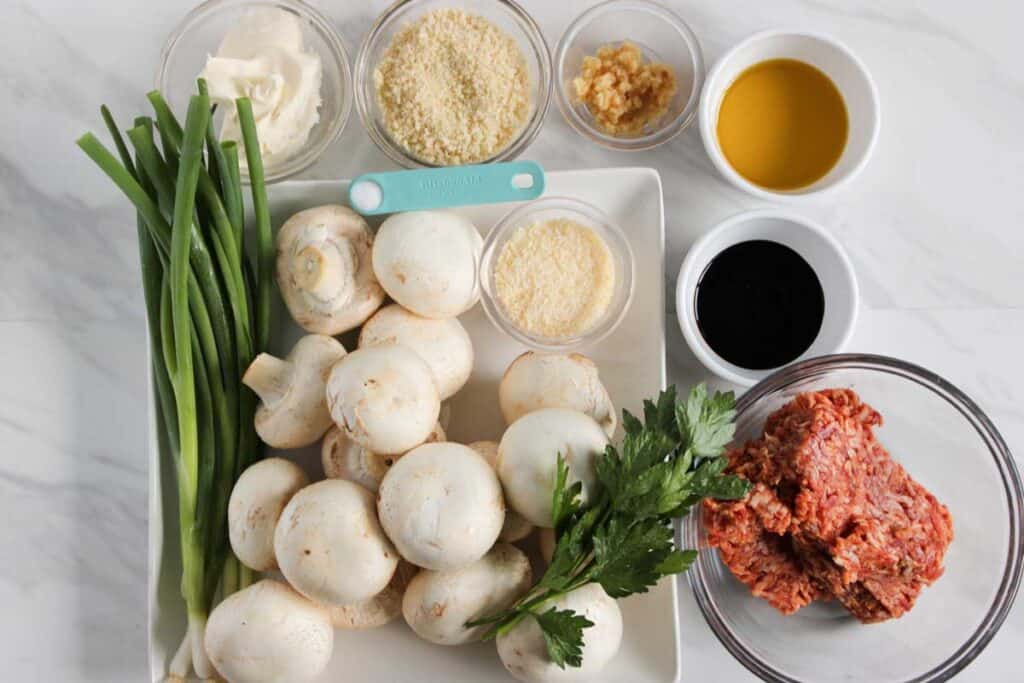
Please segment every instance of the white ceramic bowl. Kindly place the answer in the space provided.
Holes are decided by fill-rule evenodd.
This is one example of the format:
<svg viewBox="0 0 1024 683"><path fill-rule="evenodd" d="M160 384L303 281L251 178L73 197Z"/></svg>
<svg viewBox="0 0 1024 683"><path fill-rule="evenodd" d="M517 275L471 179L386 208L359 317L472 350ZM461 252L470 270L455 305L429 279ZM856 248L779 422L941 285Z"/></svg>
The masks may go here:
<svg viewBox="0 0 1024 683"><path fill-rule="evenodd" d="M743 386L751 386L775 372L778 368L755 370L741 367L725 360L708 345L698 327L695 302L698 283L712 259L730 246L752 240L767 240L782 244L796 251L812 268L818 277L824 293L825 305L824 319L817 336L807 350L794 361L838 352L844 349L851 336L858 316L859 304L859 291L852 263L837 240L817 224L790 212L771 210L757 210L738 214L718 224L702 237L691 247L682 264L677 282L676 308L681 330L690 349L705 367L719 377Z"/></svg>
<svg viewBox="0 0 1024 683"><path fill-rule="evenodd" d="M863 62L841 43L829 37L814 33L771 30L752 35L724 54L711 70L705 81L698 113L700 131L706 151L719 172L735 186L759 198L771 200L790 200L819 194L839 187L854 178L868 162L878 137L880 122L880 111L876 87ZM840 159L826 175L810 185L791 191L775 191L757 185L742 177L729 163L719 146L716 129L721 102L726 92L740 74L750 67L768 59L795 59L816 67L831 79L842 94L849 116L849 129L847 141Z"/></svg>

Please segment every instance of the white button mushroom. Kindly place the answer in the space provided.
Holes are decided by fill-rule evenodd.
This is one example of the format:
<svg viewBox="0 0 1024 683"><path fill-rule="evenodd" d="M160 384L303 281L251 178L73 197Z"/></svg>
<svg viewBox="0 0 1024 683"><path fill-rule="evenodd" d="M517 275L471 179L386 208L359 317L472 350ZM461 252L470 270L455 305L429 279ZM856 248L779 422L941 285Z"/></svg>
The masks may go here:
<svg viewBox="0 0 1024 683"><path fill-rule="evenodd" d="M207 654L219 674L231 683L299 683L313 679L325 669L332 655L334 636L329 615L326 610L303 597L280 581L262 580L227 597L214 608L207 622L204 643Z"/></svg>
<svg viewBox="0 0 1024 683"><path fill-rule="evenodd" d="M359 326L382 304L385 294L373 273L371 253L373 240L372 234L364 219L349 208L339 205L327 205L304 210L291 217L281 228L277 237L276 277L283 299L294 320L307 331L330 335L336 335Z"/></svg>
<svg viewBox="0 0 1024 683"><path fill-rule="evenodd" d="M534 528L530 522L513 510L506 509L505 519L502 530L499 536L499 540L507 542L514 542L526 538ZM496 470L499 445L494 441L477 441L468 446L481 455Z"/></svg>
<svg viewBox="0 0 1024 683"><path fill-rule="evenodd" d="M366 630L386 625L401 615L403 597L411 580L419 572L419 568L401 559L392 580L384 590L369 599L349 605L333 606L328 609L334 627L352 630Z"/></svg>
<svg viewBox="0 0 1024 683"><path fill-rule="evenodd" d="M570 484L578 481L582 483L581 499L586 503L596 483L595 457L603 453L608 443L607 435L594 419L577 411L559 408L546 408L526 414L508 427L500 442L497 470L510 507L537 526L552 527L552 497L556 476L558 454L562 456L568 468L568 480Z"/></svg>
<svg viewBox="0 0 1024 683"><path fill-rule="evenodd" d="M262 403L255 413L255 428L261 439L270 446L283 449L307 446L318 440L332 424L325 396L325 383L332 366L346 354L344 347L332 337L321 335L307 335L299 340L284 361L263 352L255 358L241 380L260 397Z"/></svg>
<svg viewBox="0 0 1024 683"><path fill-rule="evenodd" d="M457 318L437 319L425 318L409 311L396 303L380 309L361 328L358 344L360 348L387 343L396 343L412 349L425 361L432 371L441 399L447 399L464 386L471 374L474 360L472 343L468 334Z"/></svg>
<svg viewBox="0 0 1024 683"><path fill-rule="evenodd" d="M351 604L370 598L379 593L388 585L396 569L399 557L382 530L375 513L373 494L353 482L337 479L329 479L312 484L295 494L284 510L276 528L274 541L276 557L282 573L295 589L312 600L326 606Z"/></svg>
<svg viewBox="0 0 1024 683"><path fill-rule="evenodd" d="M475 305L479 296L477 270L482 248L482 240L475 226L466 218L449 212L419 211L392 215L380 226L373 244L373 268L378 280L391 298L418 315L430 318L451 318L459 315Z"/></svg>
<svg viewBox="0 0 1024 683"><path fill-rule="evenodd" d="M326 478L346 479L354 482L373 492L377 492L381 481L388 470L405 453L395 454L381 454L370 451L349 437L335 425L325 434L321 449L321 460ZM447 440L445 433L439 422L427 438L427 443Z"/></svg>
<svg viewBox="0 0 1024 683"><path fill-rule="evenodd" d="M385 476L379 490L378 509L382 526L403 557L417 566L437 570L452 569L467 565L482 557L494 544L503 526L504 508L501 486L493 470L481 456L467 446L445 442L419 446L398 460Z"/></svg>
<svg viewBox="0 0 1024 683"><path fill-rule="evenodd" d="M548 656L544 637L536 620L532 618L525 618L511 630L497 638L497 651L506 669L517 679L526 683L557 683L591 681L616 654L621 643L623 627L621 612L616 602L606 594L599 584L590 583L548 603L545 608L569 609L591 621L593 626L583 629L582 666L560 668Z"/></svg>
<svg viewBox="0 0 1024 683"><path fill-rule="evenodd" d="M412 349L395 344L384 344L355 350L334 366L327 383L327 401L333 421L352 439L376 453L403 453L423 443L437 424L440 410L440 401L430 368Z"/></svg>
<svg viewBox="0 0 1024 683"><path fill-rule="evenodd" d="M442 571L421 570L413 579L406 590L402 603L402 612L408 625L422 638L440 645L458 645L478 641L486 630L486 626L467 628L465 622L487 616L506 608L528 591L532 584L532 574L529 560L520 549L505 543L498 543L481 559L462 568Z"/></svg>
<svg viewBox="0 0 1024 683"><path fill-rule="evenodd" d="M238 478L230 495L228 509L229 539L234 553L243 564L257 571L269 571L277 568L274 552L274 534L276 525L284 507L296 492L308 485L309 481L305 473L298 465L281 458L267 458L248 467Z"/></svg>
<svg viewBox="0 0 1024 683"><path fill-rule="evenodd" d="M545 353L529 351L516 358L506 370L499 387L499 403L505 422L510 424L526 413L543 408L566 408L584 413L595 419L610 437L614 434L617 424L616 412L608 393L600 379L597 367L591 359L580 354Z"/></svg>

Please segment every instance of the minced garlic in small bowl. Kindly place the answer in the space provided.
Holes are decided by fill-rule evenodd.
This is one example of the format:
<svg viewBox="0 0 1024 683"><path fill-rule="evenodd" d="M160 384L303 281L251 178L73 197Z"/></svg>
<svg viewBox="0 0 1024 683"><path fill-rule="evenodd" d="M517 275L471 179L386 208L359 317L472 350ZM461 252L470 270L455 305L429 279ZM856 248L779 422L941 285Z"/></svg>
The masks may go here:
<svg viewBox="0 0 1024 683"><path fill-rule="evenodd" d="M598 208L577 200L557 197L541 199L514 210L500 221L485 239L480 271L482 300L487 315L497 327L527 345L544 350L569 350L593 344L610 334L622 320L631 301L633 288L633 254L624 233Z"/></svg>
<svg viewBox="0 0 1024 683"><path fill-rule="evenodd" d="M558 43L554 57L554 89L560 110L571 127L595 143L614 150L631 151L650 149L670 140L688 127L695 119L704 79L704 67L701 49L693 32L679 16L661 4L644 0L608 0L588 9L570 24Z"/></svg>

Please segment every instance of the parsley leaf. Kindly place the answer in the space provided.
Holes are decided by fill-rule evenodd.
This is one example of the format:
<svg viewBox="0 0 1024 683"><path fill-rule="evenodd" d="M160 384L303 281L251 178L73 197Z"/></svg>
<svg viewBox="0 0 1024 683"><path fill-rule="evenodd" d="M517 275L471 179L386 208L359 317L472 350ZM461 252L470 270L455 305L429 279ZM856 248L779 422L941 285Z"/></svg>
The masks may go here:
<svg viewBox="0 0 1024 683"><path fill-rule="evenodd" d="M558 610L553 607L547 611L534 616L540 627L547 649L548 654L553 663L564 669L567 664L572 667L579 667L582 663L583 629L593 627L594 623L570 610Z"/></svg>
<svg viewBox="0 0 1024 683"><path fill-rule="evenodd" d="M734 420L736 415L734 396L732 392L722 393L717 391L712 397L708 396L706 385L700 384L692 389L685 402L680 402L675 405L675 419L681 439L698 458L718 457L724 447L732 440L735 430Z"/></svg>
<svg viewBox="0 0 1024 683"><path fill-rule="evenodd" d="M661 578L658 568L670 557L674 549L673 530L669 522L653 518L634 523L622 516L613 516L608 522L597 529L594 534L595 571L594 580L600 583L608 595L614 598L624 597L632 594L645 592Z"/></svg>
<svg viewBox="0 0 1024 683"><path fill-rule="evenodd" d="M582 483L578 481L567 487L569 469L561 453L557 454L556 479L552 499L552 515L555 529L560 529L566 520L579 511L581 506L580 499L582 492Z"/></svg>
<svg viewBox="0 0 1024 683"><path fill-rule="evenodd" d="M682 573L688 570L691 565L698 558L698 552L692 549L683 551L675 550L657 567L658 571L664 575L670 575Z"/></svg>

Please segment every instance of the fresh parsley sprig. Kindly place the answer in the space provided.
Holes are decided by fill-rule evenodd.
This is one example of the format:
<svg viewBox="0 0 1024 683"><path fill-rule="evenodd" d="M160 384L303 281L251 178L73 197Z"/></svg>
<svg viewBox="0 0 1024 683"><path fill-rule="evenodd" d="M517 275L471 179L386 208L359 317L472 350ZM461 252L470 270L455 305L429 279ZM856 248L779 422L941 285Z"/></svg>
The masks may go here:
<svg viewBox="0 0 1024 683"><path fill-rule="evenodd" d="M547 606L553 599L596 581L614 599L645 592L663 577L686 571L697 557L697 551L675 549L672 520L686 515L702 498L737 499L746 495L750 484L736 476L722 474L728 462L721 452L734 436L735 402L732 392L709 395L704 383L692 389L685 401L679 400L674 386L661 393L656 401L645 401L643 421L623 410L624 437L620 449L609 445L596 462L598 485L590 502L582 503L580 482L569 483L569 469L558 453L552 508L557 543L549 567L534 587L507 610L466 624L470 626L489 625L485 640L507 632L525 618L534 618L540 626L550 659L562 668L582 665L583 631L594 624L575 612Z"/></svg>

